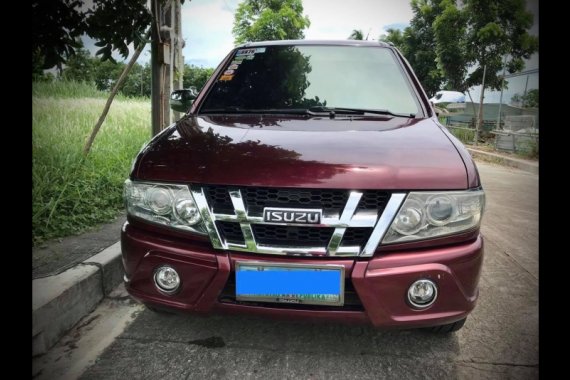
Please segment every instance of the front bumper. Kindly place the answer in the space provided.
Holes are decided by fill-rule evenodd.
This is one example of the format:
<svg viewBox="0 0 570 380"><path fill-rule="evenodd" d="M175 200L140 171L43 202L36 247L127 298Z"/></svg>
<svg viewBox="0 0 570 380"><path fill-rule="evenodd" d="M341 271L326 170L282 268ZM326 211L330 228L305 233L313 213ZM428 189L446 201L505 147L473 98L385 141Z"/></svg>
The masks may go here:
<svg viewBox="0 0 570 380"><path fill-rule="evenodd" d="M368 322L375 326L413 328L451 323L464 318L474 308L478 294L478 285L483 257L483 237L479 235L467 242L450 246L429 249L421 248L395 252L385 251L371 258L312 258L275 256L214 250L208 241L191 241L179 239L138 228L127 222L123 227L121 238L123 260L127 290L132 296L149 305L205 314L216 312L253 314L279 317L352 322ZM236 261L309 264L335 264L345 266L345 276L361 304L361 308L308 306L269 303L259 304L232 301L222 295L231 281ZM407 290L414 281L421 278L431 278L438 286L438 297L434 304L424 310L417 310L409 306L406 300ZM166 295L159 292L153 283L153 273L156 267L163 264L168 264L176 268L182 279L181 291L173 295Z"/></svg>

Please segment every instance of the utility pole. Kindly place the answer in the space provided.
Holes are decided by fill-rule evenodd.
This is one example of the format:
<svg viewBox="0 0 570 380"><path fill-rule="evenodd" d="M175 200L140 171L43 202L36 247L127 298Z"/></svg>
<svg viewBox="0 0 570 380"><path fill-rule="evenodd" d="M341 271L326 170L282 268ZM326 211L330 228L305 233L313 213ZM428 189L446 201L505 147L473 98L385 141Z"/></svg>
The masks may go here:
<svg viewBox="0 0 570 380"><path fill-rule="evenodd" d="M503 68L501 82L501 89L499 106L497 120L496 129L501 129L500 126L501 113L503 94L504 86L504 82L506 65L506 61L507 55L505 54L503 62Z"/></svg>
<svg viewBox="0 0 570 380"><path fill-rule="evenodd" d="M182 53L182 49L184 46L184 42L182 38L181 15L181 5L180 0L174 0L175 9L174 7L175 18L174 33L175 37L174 38L173 61L173 77L172 90L184 89L183 88L184 60ZM178 112L172 111L173 115L173 121L178 120L182 115Z"/></svg>
<svg viewBox="0 0 570 380"><path fill-rule="evenodd" d="M526 97L528 85L529 76L527 73L525 87L523 95L523 99L527 98Z"/></svg>
<svg viewBox="0 0 570 380"><path fill-rule="evenodd" d="M170 92L179 85L174 72L174 68L178 66L175 61L180 59L181 55L181 36L180 15L181 11L180 0L151 0L151 10L153 18L151 49L152 84L151 89L152 117L152 132L153 136L157 134L172 122L172 115L169 104ZM179 51L175 54L175 50Z"/></svg>
<svg viewBox="0 0 570 380"><path fill-rule="evenodd" d="M151 37L151 102L152 124L152 134L153 136L159 133L162 129L163 112L162 111L162 95L161 93L163 85L163 60L161 56L162 48L162 41L159 31L162 19L163 7L161 0L151 0L151 10L153 21Z"/></svg>
<svg viewBox="0 0 570 380"><path fill-rule="evenodd" d="M483 119L483 107L484 93L485 85L486 69L486 65L484 65L484 68L482 81L482 85L480 97L479 112L477 123L475 131L475 138L474 145L476 146L478 145L479 133L482 125Z"/></svg>

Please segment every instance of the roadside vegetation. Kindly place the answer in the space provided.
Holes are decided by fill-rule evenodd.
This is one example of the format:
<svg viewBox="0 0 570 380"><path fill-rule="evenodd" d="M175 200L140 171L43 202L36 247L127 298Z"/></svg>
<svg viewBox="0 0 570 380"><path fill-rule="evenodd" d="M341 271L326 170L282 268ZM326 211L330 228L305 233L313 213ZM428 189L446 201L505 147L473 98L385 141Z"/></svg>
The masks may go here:
<svg viewBox="0 0 570 380"><path fill-rule="evenodd" d="M36 245L45 240L79 233L96 225L113 220L122 210L122 186L129 173L132 161L142 146L150 137L150 102L148 98L128 98L123 95L116 99L89 155L83 157L82 148L105 103L106 93L98 90L93 84L59 81L32 83L32 244Z"/></svg>
<svg viewBox="0 0 570 380"><path fill-rule="evenodd" d="M448 130L464 144L473 144L475 132L473 129L469 129L463 128L465 129L453 128L448 128Z"/></svg>

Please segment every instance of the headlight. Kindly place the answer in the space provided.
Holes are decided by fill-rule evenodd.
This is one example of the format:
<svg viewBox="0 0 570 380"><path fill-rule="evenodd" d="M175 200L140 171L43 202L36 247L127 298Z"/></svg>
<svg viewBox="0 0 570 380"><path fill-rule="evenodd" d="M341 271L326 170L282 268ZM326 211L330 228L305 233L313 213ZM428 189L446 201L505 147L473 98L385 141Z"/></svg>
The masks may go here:
<svg viewBox="0 0 570 380"><path fill-rule="evenodd" d="M485 197L483 190L471 190L469 191L432 192L410 192L408 196L397 214L383 240L384 244L433 238L462 232L479 226L484 207Z"/></svg>
<svg viewBox="0 0 570 380"><path fill-rule="evenodd" d="M200 213L187 186L183 185L149 183L126 180L124 188L124 195L127 211L131 215L159 224L175 228L198 233L206 234L206 230L201 222L201 218Z"/></svg>

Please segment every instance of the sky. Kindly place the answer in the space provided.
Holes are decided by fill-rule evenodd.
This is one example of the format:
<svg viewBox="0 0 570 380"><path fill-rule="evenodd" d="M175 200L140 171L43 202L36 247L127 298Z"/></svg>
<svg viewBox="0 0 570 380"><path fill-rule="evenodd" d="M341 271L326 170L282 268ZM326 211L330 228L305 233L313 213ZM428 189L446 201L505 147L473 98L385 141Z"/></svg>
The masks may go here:
<svg viewBox="0 0 570 380"><path fill-rule="evenodd" d="M413 16L409 1L403 0L303 0L304 14L308 15L312 25L305 32L305 39L347 39L353 29L361 29L365 35L369 33L369 40L376 40L389 27L402 28L406 27ZM192 0L186 1L182 8L183 39L187 42L183 52L186 63L207 67L216 67L234 46L232 31L234 16L239 0Z"/></svg>
<svg viewBox="0 0 570 380"><path fill-rule="evenodd" d="M375 40L389 28L403 29L408 26L413 14L409 0L303 0L304 14L309 16L311 24L305 31L305 39L347 39L353 29L360 29L369 40ZM182 7L182 34L185 41L183 52L185 63L192 64L203 67L216 67L234 46L234 39L231 31L237 6L242 0L186 0ZM527 9L534 14L534 25L529 32L538 36L538 0L527 0ZM508 93L523 92L527 76L510 79ZM146 47L137 62L144 64L150 61L150 47ZM526 64L525 70L538 68L538 54L535 54ZM538 88L538 74L529 76L528 88ZM487 92L485 101L498 101L499 92ZM85 45L93 53L97 50L92 41L85 40ZM471 94L474 98L479 96L479 91L475 88Z"/></svg>

